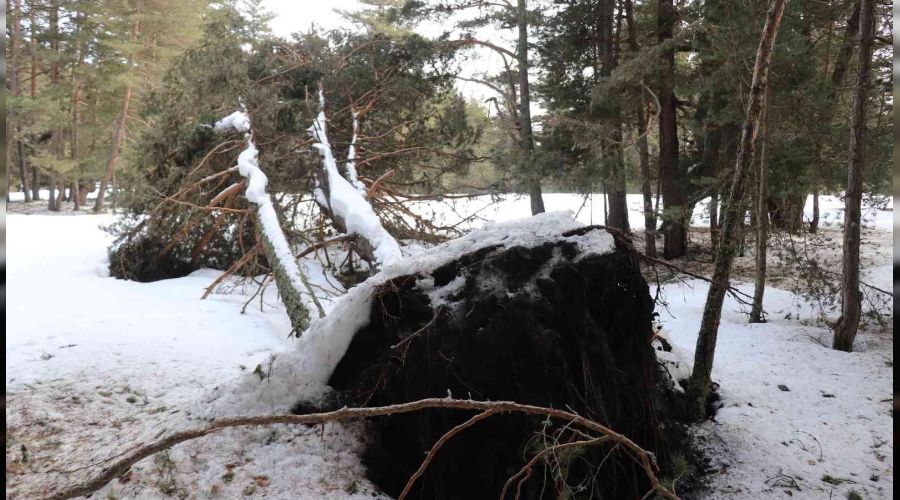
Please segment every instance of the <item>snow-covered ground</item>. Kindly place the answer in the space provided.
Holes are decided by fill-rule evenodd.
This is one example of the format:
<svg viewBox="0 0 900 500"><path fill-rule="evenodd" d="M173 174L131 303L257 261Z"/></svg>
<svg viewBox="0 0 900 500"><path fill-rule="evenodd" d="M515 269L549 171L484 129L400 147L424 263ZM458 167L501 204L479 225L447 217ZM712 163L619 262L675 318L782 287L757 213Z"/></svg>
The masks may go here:
<svg viewBox="0 0 900 500"><path fill-rule="evenodd" d="M240 313L247 296L240 293L199 298L218 273L207 270L182 278L144 284L107 278L105 250L110 238L97 227L113 220L110 216L69 217L15 214L6 216L7 298L6 445L8 498L38 498L91 472L87 467L169 430L188 425L189 412L198 412L197 402L220 385L251 372L271 355L291 348L290 326L272 291ZM769 288L765 297L770 322L750 326L737 304L726 302L713 374L725 403L713 422L704 423L700 430L715 455L710 498L758 498L762 497L843 498L853 489L865 498L893 498L892 393L893 338L889 333L863 332L857 339L857 353L830 350L830 331L807 323L810 306L787 291ZM233 498L243 495L276 498L371 498L374 488L363 478L359 457L361 426L329 424L324 427L286 427L229 430L181 445L135 466L125 481L117 480L96 495L101 498L156 498L164 495ZM664 329L681 359L691 361L706 289L703 282L664 284L668 310L661 313ZM866 274L886 289L892 211L870 210L864 247ZM464 215L480 208L483 219L500 221L528 215L528 200L512 198L492 208L485 199L457 200L454 208ZM551 193L545 197L548 210L568 209L578 213L584 197ZM824 229L835 228L841 219L839 199L822 197ZM602 204L587 202L577 217L583 223L602 223ZM641 196L628 196L632 226L642 228ZM419 211L438 211L448 220L458 216L444 204L436 203ZM695 215L702 226L703 206Z"/></svg>

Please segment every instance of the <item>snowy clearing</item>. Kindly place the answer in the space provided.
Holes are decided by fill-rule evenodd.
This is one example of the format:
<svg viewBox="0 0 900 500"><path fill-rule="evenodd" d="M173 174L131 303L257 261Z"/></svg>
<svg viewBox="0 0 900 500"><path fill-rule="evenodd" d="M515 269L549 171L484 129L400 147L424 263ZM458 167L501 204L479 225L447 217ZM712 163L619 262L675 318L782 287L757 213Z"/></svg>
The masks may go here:
<svg viewBox="0 0 900 500"><path fill-rule="evenodd" d="M107 278L106 264L107 235L97 227L112 222L113 216L7 215L7 325L6 418L7 498L40 497L89 474L85 467L155 438L162 432L196 424L197 413L205 409L196 402L264 365L269 357L292 348L299 341L287 337L291 327L273 291L241 312L241 307L253 291L199 298L219 272L205 269L183 278L144 284ZM893 498L892 392L893 339L891 333L861 332L854 354L830 350L831 331L808 323L812 307L790 292L768 288L765 303L770 322L749 326L738 305L728 300L724 309L713 379L720 384L723 405L714 422L703 423L699 432L714 454L709 498L758 498L762 497L845 498L852 489L866 498ZM215 497L264 496L272 498L371 498L375 488L364 479L359 457L363 424L234 429L185 444L137 464L129 475L102 489L97 498ZM690 363L705 296L705 282L665 283L662 290L669 307L659 317L679 359ZM865 235L863 270L878 285L887 288L886 267L890 265L891 211L871 210ZM528 198L512 198L479 214L500 222L528 214ZM579 195L546 194L547 210L579 210L583 200ZM841 219L839 199L823 196L824 239ZM632 228L641 228L640 196L628 195ZM578 214L580 223L602 223L602 205ZM477 210L487 200L465 200L454 204L462 214ZM736 262L738 280L752 267L752 255ZM456 215L440 202L426 209L440 212L449 220ZM839 252L839 248L823 256L826 266ZM312 260L302 263L309 270L319 264Z"/></svg>

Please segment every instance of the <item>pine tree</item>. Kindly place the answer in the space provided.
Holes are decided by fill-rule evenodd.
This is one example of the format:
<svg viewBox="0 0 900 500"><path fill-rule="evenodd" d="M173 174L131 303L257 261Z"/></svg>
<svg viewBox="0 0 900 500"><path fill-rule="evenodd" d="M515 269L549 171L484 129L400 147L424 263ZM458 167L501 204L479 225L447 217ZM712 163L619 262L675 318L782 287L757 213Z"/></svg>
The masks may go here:
<svg viewBox="0 0 900 500"><path fill-rule="evenodd" d="M862 296L859 283L860 265L860 248L862 180L866 134L866 106L871 84L872 49L874 33L874 0L860 0L860 8L858 42L858 67L853 99L848 175L845 198L841 294L842 301L841 314L835 327L833 343L834 349L851 352L860 321Z"/></svg>

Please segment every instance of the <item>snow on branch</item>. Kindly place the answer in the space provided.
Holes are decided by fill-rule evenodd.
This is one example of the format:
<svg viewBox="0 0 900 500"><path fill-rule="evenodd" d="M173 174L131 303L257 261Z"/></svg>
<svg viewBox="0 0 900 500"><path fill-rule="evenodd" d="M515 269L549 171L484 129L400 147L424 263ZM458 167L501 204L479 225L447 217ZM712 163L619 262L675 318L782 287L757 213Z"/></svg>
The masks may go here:
<svg viewBox="0 0 900 500"><path fill-rule="evenodd" d="M356 174L355 163L355 145L358 122L358 114L354 113L354 132L348 153L347 171L348 179L343 177L339 171L327 136L324 93L320 84L319 93L319 108L317 116L307 133L316 141L312 146L320 156L321 166L317 173L314 197L319 206L329 215L338 230L347 234L359 236L361 240L355 250L367 261L375 261L384 266L399 260L402 256L398 242L383 228L380 220L365 197L365 191Z"/></svg>
<svg viewBox="0 0 900 500"><path fill-rule="evenodd" d="M256 217L262 236L263 249L275 275L276 285L288 312L292 326L296 332L303 332L309 325L309 313L301 298L304 293L308 294L317 308L321 318L325 316L324 310L297 264L294 256L280 226L275 209L266 190L268 180L258 163L258 151L254 143L249 116L243 111L237 111L215 123L214 131L223 132L233 129L245 134L246 147L237 158L237 168L240 175L246 178L246 199L257 206Z"/></svg>
<svg viewBox="0 0 900 500"><path fill-rule="evenodd" d="M232 128L242 133L246 133L250 131L250 120L246 113L242 111L236 111L216 122L214 126L214 131L219 133L224 132Z"/></svg>
<svg viewBox="0 0 900 500"><path fill-rule="evenodd" d="M366 190L365 186L359 181L356 166L356 149L355 147L357 139L359 122L358 118L359 113L355 111L352 112L353 122L352 137L348 149L346 165L346 172L348 181L359 191L365 196Z"/></svg>

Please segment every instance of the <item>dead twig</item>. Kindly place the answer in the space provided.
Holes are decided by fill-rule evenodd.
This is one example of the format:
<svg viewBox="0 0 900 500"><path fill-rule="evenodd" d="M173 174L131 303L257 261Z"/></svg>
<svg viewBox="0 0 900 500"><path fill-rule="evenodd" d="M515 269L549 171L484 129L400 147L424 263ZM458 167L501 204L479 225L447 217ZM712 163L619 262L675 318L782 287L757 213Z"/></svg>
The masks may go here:
<svg viewBox="0 0 900 500"><path fill-rule="evenodd" d="M246 253L226 271L215 280L206 288L204 293L201 298L201 300L206 299L215 288L245 264L253 257L256 255L261 248L261 246L258 242L250 251Z"/></svg>
<svg viewBox="0 0 900 500"><path fill-rule="evenodd" d="M474 416L465 422L454 427L444 434L432 447L420 466L410 478L398 498L398 500L402 500L407 496L416 480L423 474L433 459L437 452L450 438L469 427L497 413L497 410L487 410Z"/></svg>
<svg viewBox="0 0 900 500"><path fill-rule="evenodd" d="M204 427L177 432L140 447L105 467L95 476L85 481L51 495L51 500L61 500L88 495L97 491L114 479L125 473L136 463L159 452L165 451L180 443L202 437L227 428L281 424L319 424L327 422L355 420L390 415L410 413L427 409L454 409L479 411L491 414L512 413L543 416L569 422L585 429L599 433L625 448L631 453L647 474L652 490L666 498L677 499L676 495L660 483L657 476L658 468L654 455L642 448L627 437L599 423L566 411L503 401L488 401L458 400L450 398L429 398L411 402L379 407L343 408L335 411L302 415L288 414L225 418L215 421Z"/></svg>

